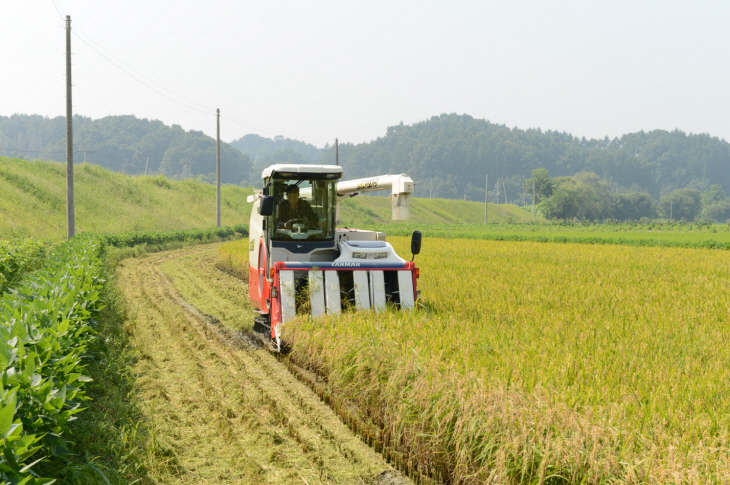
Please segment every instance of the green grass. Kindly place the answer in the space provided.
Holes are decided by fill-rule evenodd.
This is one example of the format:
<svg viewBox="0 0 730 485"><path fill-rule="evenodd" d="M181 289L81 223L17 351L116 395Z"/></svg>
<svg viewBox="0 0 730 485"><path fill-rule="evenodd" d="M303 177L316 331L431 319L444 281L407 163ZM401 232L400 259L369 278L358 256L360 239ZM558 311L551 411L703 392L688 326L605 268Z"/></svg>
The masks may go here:
<svg viewBox="0 0 730 485"><path fill-rule="evenodd" d="M110 232L182 230L215 226L216 221L215 186L191 180L173 181L160 176L129 176L89 164L78 164L74 172L76 233L87 232ZM0 157L0 238L31 236L44 241L56 241L66 238L66 194L65 165L57 162L28 161ZM252 189L233 186L222 186L221 225L247 224L250 216L250 206L245 198L252 193Z"/></svg>
<svg viewBox="0 0 730 485"><path fill-rule="evenodd" d="M484 203L442 199L410 198L410 223L429 224L473 224L484 223ZM395 224L403 224L403 222L391 222L391 198L386 197L359 196L343 200L340 204L340 221L342 226L355 227L370 224L388 223ZM489 204L489 222L527 222L532 220L532 214L529 210L513 205L505 205Z"/></svg>
<svg viewBox="0 0 730 485"><path fill-rule="evenodd" d="M162 231L207 228L216 224L215 186L191 180L175 181L159 176L129 176L89 164L77 164L74 172L76 233L87 232L117 233L135 231ZM62 162L30 161L0 157L0 239L12 237L34 237L43 241L57 241L66 238L66 167ZM426 224L481 223L484 218L484 207L482 203L439 199L415 199L411 200L411 223ZM354 227L391 222L390 197L369 197L361 196L342 201L340 210L341 226ZM222 186L221 225L230 226L249 223L251 205L245 201L254 189L232 186ZM531 212L513 205L489 205L489 217L492 222L532 221Z"/></svg>
<svg viewBox="0 0 730 485"><path fill-rule="evenodd" d="M410 236L415 229L421 231L424 237L458 239L479 239L505 241L521 241L642 246L691 247L715 249L730 249L730 225L658 224L624 224L610 225L606 224L576 225L542 223L502 224L497 223L483 224L422 224L410 222L395 224L382 223L364 224L360 228L386 232L390 236Z"/></svg>

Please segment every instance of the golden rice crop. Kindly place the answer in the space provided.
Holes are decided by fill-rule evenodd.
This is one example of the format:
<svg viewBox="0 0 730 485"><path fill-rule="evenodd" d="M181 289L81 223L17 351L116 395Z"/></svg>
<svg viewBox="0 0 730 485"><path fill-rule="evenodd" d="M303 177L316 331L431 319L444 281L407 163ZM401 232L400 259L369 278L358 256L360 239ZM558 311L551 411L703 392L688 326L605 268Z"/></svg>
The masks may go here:
<svg viewBox="0 0 730 485"><path fill-rule="evenodd" d="M355 405L361 416L383 430L377 439L407 466L451 483L730 483L730 270L726 252L700 249L650 248L441 239L426 239L418 261L424 308L416 312L354 313L335 318L301 319L289 324L286 334L294 345L293 358L324 375L333 392ZM408 255L406 238L390 238L402 256Z"/></svg>
<svg viewBox="0 0 730 485"><path fill-rule="evenodd" d="M244 238L225 243L218 248L218 268L225 272L242 279L248 282L248 270L249 266L248 247L249 242L248 238Z"/></svg>

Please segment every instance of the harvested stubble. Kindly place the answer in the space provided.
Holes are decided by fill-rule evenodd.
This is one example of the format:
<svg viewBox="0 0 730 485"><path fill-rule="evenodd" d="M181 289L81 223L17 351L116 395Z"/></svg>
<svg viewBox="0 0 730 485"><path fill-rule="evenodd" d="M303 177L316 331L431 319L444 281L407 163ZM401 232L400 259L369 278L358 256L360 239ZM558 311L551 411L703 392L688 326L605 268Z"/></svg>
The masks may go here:
<svg viewBox="0 0 730 485"><path fill-rule="evenodd" d="M730 482L730 271L725 252L697 249L653 248L427 239L419 262L425 309L410 313L351 313L338 318L301 319L289 324L285 332L293 344L292 358L324 375L333 393L354 402L364 419L370 419L384 431L379 438L407 464L450 483L726 483ZM407 239L391 238L400 253L407 254Z"/></svg>

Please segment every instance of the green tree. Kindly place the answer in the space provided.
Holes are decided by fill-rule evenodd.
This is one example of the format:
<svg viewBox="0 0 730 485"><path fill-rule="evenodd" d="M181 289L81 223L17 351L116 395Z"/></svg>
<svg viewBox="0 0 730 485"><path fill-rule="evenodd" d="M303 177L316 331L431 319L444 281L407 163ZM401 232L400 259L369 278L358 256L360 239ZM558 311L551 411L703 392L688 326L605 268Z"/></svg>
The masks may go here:
<svg viewBox="0 0 730 485"><path fill-rule="evenodd" d="M712 185L709 191L703 193L701 197L702 206L704 207L719 202L727 200L727 197L720 185Z"/></svg>
<svg viewBox="0 0 730 485"><path fill-rule="evenodd" d="M701 196L698 190L690 188L686 188L673 191L663 196L659 201L658 211L661 216L675 220L683 220L692 221L700 214L701 208Z"/></svg>
<svg viewBox="0 0 730 485"><path fill-rule="evenodd" d="M730 200L727 199L712 203L704 207L702 211L702 216L703 218L717 222L725 222L730 221Z"/></svg>
<svg viewBox="0 0 730 485"><path fill-rule="evenodd" d="M541 203L538 208L539 212L549 219L571 219L577 217L578 209L578 202L574 191L566 189L559 189L552 196Z"/></svg>
<svg viewBox="0 0 730 485"><path fill-rule="evenodd" d="M526 180L524 189L531 195L533 192L533 183L534 183L536 202L542 202L553 195L554 187L553 180L549 175L547 169L543 168L533 169L531 173L532 177Z"/></svg>
<svg viewBox="0 0 730 485"><path fill-rule="evenodd" d="M654 200L649 193L629 193L625 194L616 194L613 199L612 208L610 216L618 220L639 220L643 218L656 218L657 214Z"/></svg>

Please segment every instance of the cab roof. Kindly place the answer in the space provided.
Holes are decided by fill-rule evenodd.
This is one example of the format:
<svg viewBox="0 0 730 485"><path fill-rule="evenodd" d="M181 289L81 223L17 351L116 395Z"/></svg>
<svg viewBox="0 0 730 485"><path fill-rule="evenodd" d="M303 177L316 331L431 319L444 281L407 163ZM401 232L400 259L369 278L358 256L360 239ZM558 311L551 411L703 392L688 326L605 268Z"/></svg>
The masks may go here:
<svg viewBox="0 0 730 485"><path fill-rule="evenodd" d="M342 167L335 165L314 165L292 164L276 164L265 168L262 172L262 179L268 178L275 174L297 174L294 176L301 174L339 174L339 177L333 177L336 178L340 178L343 172Z"/></svg>

